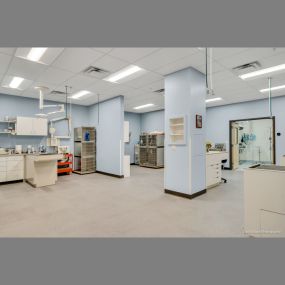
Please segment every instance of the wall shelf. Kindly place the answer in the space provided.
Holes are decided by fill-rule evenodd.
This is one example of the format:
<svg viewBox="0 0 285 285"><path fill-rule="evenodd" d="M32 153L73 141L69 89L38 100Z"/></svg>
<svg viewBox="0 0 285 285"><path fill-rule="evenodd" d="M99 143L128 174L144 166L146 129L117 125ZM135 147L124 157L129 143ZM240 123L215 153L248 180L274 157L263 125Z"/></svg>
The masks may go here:
<svg viewBox="0 0 285 285"><path fill-rule="evenodd" d="M186 144L186 136L185 138L186 127L185 125L186 121L185 116L176 116L178 117L173 117L169 119L169 132L170 130L169 137L169 144L172 145L182 145Z"/></svg>

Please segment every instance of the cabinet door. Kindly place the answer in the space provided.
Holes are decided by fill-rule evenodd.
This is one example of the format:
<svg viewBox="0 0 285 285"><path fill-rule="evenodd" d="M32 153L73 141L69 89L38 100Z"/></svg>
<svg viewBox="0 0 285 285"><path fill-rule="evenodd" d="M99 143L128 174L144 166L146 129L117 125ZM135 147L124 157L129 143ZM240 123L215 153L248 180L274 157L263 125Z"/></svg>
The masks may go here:
<svg viewBox="0 0 285 285"><path fill-rule="evenodd" d="M1 171L0 169L0 182L5 182L6 180L6 169L5 171Z"/></svg>
<svg viewBox="0 0 285 285"><path fill-rule="evenodd" d="M16 130L16 134L19 135L23 135L28 136L33 135L33 131L32 122L33 118L25 117L17 117Z"/></svg>
<svg viewBox="0 0 285 285"><path fill-rule="evenodd" d="M32 118L32 126L33 132L32 130L33 135L38 136L47 136L47 119L41 118Z"/></svg>

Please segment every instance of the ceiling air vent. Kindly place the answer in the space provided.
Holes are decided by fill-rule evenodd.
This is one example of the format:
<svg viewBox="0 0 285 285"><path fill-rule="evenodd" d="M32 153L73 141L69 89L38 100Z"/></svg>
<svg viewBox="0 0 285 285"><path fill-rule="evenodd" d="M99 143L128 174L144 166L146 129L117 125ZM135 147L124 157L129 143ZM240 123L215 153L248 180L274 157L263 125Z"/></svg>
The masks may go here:
<svg viewBox="0 0 285 285"><path fill-rule="evenodd" d="M55 90L53 90L49 93L52 95L65 95L67 94L63 91Z"/></svg>
<svg viewBox="0 0 285 285"><path fill-rule="evenodd" d="M244 73L252 72L257 70L260 69L261 66L260 62L256 61L248 63L238 66L234 67L233 70L234 72L239 74Z"/></svg>
<svg viewBox="0 0 285 285"><path fill-rule="evenodd" d="M84 74L94 77L98 78L102 78L107 76L110 72L104 69L94 66L90 66L88 67L84 70L83 71Z"/></svg>
<svg viewBox="0 0 285 285"><path fill-rule="evenodd" d="M163 88L161 89L155 90L154 92L159 94L164 93L165 89Z"/></svg>

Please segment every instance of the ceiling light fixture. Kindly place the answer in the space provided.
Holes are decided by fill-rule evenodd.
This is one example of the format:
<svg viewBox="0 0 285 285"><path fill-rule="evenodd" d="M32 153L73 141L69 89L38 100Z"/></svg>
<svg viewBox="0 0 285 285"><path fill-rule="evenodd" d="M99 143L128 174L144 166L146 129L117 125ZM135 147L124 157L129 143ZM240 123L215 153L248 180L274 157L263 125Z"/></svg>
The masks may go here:
<svg viewBox="0 0 285 285"><path fill-rule="evenodd" d="M140 71L144 71L144 69L143 69L138 66L134 65L133 65L128 66L128 67L121 70L103 79L104 80L113 83L118 83L118 81L130 76L131 75Z"/></svg>
<svg viewBox="0 0 285 285"><path fill-rule="evenodd" d="M216 97L218 98L214 98L205 100L206 103L215 102L216 101L220 101L223 99L220 97Z"/></svg>
<svg viewBox="0 0 285 285"><path fill-rule="evenodd" d="M148 104L143 105L135 107L133 108L136 110L137 110L150 107L154 106L154 104L150 103Z"/></svg>
<svg viewBox="0 0 285 285"><path fill-rule="evenodd" d="M69 97L69 98L74 99L80 99L80 98L89 94L91 94L91 92L86 90L81 90L83 91L80 91L76 93Z"/></svg>
<svg viewBox="0 0 285 285"><path fill-rule="evenodd" d="M244 80L247 79L263 75L270 73L276 72L278 71L285 70L285 64L280 64L282 65L279 65L267 68L252 72L240 75L239 76L240 78Z"/></svg>
<svg viewBox="0 0 285 285"><path fill-rule="evenodd" d="M272 87L271 90L272 91L276 90L285 89L285 85L281 85L281 86ZM270 91L270 88L264 88L266 89L261 89L260 92L262 93Z"/></svg>
<svg viewBox="0 0 285 285"><path fill-rule="evenodd" d="M24 78L18 77L13 77L13 78L9 84L9 87L15 89L17 89L21 84L24 80Z"/></svg>
<svg viewBox="0 0 285 285"><path fill-rule="evenodd" d="M40 59L43 55L46 52L47 48L31 48L31 49L27 56L27 59L31 61L35 61L35 62L40 60Z"/></svg>

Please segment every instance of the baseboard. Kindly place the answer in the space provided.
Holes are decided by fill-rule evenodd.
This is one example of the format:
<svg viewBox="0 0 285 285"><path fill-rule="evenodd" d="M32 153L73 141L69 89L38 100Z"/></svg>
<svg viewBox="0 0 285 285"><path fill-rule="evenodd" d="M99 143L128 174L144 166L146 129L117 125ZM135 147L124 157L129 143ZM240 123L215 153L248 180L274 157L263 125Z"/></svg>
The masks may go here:
<svg viewBox="0 0 285 285"><path fill-rule="evenodd" d="M118 175L110 173L99 171L97 171L95 172L100 174L109 176L117 178L124 178L124 175Z"/></svg>
<svg viewBox="0 0 285 285"><path fill-rule="evenodd" d="M189 194L178 192L171 190L166 189L164 190L166 194L169 194L185 198L190 199L192 199L201 195L205 194L208 191L205 189L191 195Z"/></svg>
<svg viewBox="0 0 285 285"><path fill-rule="evenodd" d="M131 163L130 165L137 165L135 163Z"/></svg>
<svg viewBox="0 0 285 285"><path fill-rule="evenodd" d="M2 185L16 183L24 182L24 180L22 179L18 180L8 181L0 182L0 185Z"/></svg>
<svg viewBox="0 0 285 285"><path fill-rule="evenodd" d="M224 167L223 170L233 170L229 167Z"/></svg>

